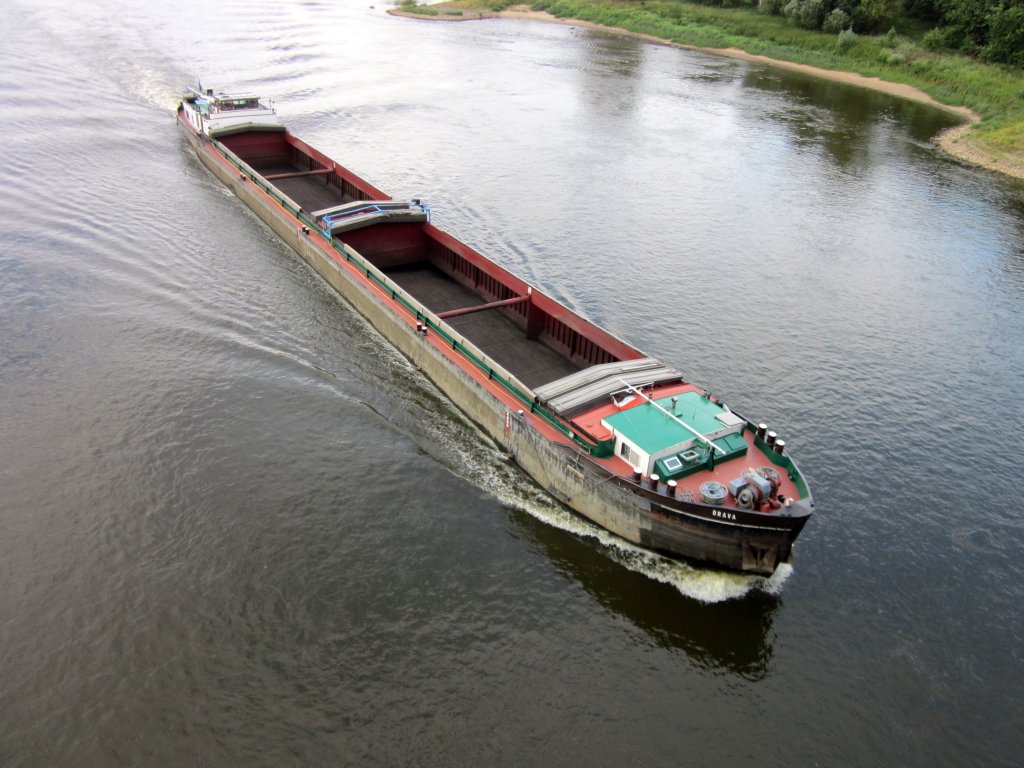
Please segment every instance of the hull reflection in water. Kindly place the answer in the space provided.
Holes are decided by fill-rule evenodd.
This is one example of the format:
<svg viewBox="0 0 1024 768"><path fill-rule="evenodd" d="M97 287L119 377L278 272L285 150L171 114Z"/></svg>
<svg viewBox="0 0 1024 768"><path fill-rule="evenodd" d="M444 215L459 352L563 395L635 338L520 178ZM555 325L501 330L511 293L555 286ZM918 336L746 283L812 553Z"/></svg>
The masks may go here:
<svg viewBox="0 0 1024 768"><path fill-rule="evenodd" d="M585 540L564 535L527 513L516 511L513 518L524 535L541 547L554 564L578 583L605 608L623 617L645 633L655 645L685 652L692 661L710 670L720 670L751 680L759 680L766 675L772 654L770 639L774 614L780 602L778 597L748 583L744 587L712 578L705 580L702 571L676 575L672 582L654 586L642 567L624 570L599 553ZM677 590L700 596L700 600L679 599L677 594L666 595L662 590ZM730 599L738 592L742 593L742 599Z"/></svg>

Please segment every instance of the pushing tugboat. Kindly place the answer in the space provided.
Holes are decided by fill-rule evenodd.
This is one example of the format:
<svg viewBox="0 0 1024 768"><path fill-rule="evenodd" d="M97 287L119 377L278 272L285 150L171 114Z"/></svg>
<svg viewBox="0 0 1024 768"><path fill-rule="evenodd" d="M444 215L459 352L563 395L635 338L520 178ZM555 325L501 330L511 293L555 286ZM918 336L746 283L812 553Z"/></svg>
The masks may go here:
<svg viewBox="0 0 1024 768"><path fill-rule="evenodd" d="M287 131L271 106L252 95L231 95L201 88L184 91L177 118L201 161L490 436L542 487L571 509L626 540L667 555L767 576L790 558L793 544L814 510L806 482L781 439L764 424L750 422L675 370L601 329L430 223L430 209L419 200L398 202Z"/></svg>

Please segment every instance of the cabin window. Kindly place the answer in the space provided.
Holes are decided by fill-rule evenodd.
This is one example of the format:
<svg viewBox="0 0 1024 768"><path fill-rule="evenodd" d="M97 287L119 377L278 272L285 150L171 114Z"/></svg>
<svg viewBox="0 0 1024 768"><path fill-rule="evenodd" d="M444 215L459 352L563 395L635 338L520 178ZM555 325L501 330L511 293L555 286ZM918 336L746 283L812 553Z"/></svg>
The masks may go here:
<svg viewBox="0 0 1024 768"><path fill-rule="evenodd" d="M628 463L631 459L631 451L629 445L623 441L620 446L619 455Z"/></svg>

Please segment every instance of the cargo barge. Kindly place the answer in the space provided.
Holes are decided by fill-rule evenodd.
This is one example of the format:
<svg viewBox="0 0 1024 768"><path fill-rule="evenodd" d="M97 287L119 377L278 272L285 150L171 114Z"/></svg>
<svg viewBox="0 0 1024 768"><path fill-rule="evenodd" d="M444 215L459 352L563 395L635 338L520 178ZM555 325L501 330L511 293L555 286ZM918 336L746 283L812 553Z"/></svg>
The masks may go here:
<svg viewBox="0 0 1024 768"><path fill-rule="evenodd" d="M185 90L176 118L200 160L497 443L541 486L570 509L630 542L673 557L766 576L791 557L793 544L814 510L805 479L781 439L764 424L750 422L677 371L600 328L431 223L429 208L421 200L397 201L286 130L273 108L254 95L222 93L203 88Z"/></svg>

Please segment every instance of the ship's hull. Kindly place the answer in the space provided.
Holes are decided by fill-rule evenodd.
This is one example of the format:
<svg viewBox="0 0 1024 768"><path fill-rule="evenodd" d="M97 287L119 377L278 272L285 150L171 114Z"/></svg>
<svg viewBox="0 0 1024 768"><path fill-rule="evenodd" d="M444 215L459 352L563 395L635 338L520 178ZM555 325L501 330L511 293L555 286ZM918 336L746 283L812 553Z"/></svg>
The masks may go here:
<svg viewBox="0 0 1024 768"><path fill-rule="evenodd" d="M397 312L387 293L387 277L370 274L370 265L348 262L323 238L254 181L255 177L231 163L220 145L203 136L179 116L179 122L199 159L328 283L514 459L546 491L579 514L628 541L665 554L766 576L790 558L792 545L813 509L809 495L797 502L784 516L718 508L668 496L663 490L613 475L583 454L570 440L560 441L533 424L518 404L503 395L477 370L446 348L426 343L415 327Z"/></svg>

